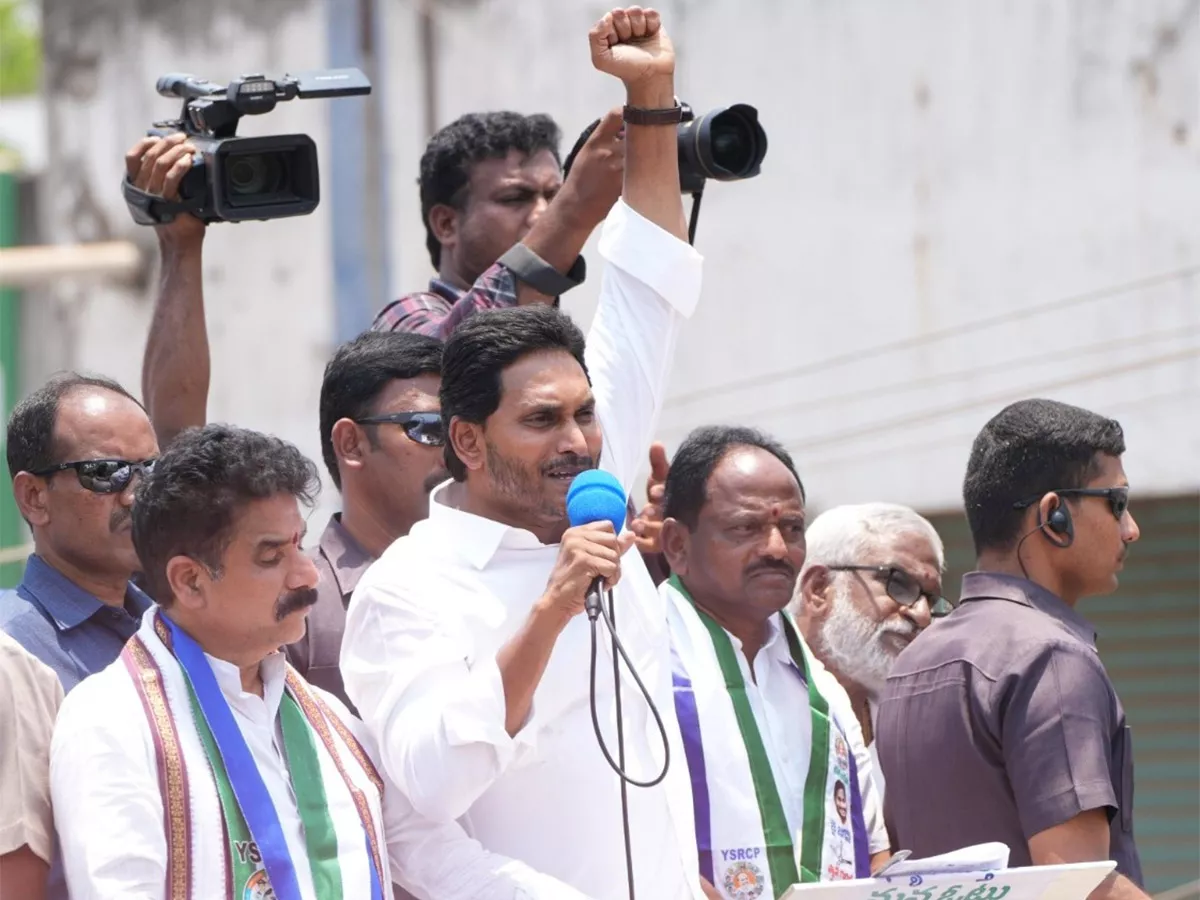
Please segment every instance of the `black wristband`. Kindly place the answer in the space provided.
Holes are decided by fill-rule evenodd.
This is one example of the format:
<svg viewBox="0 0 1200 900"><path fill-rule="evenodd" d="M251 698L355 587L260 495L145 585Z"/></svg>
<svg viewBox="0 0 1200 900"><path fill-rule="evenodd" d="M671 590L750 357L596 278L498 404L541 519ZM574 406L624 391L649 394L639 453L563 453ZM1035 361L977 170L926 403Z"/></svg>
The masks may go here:
<svg viewBox="0 0 1200 900"><path fill-rule="evenodd" d="M626 105L623 109L623 118L626 123L633 125L647 126L664 125L678 125L682 119L682 107L677 100L673 107L655 109L638 107Z"/></svg>
<svg viewBox="0 0 1200 900"><path fill-rule="evenodd" d="M551 297L556 297L583 283L586 277L586 263L582 255L577 257L570 270L564 275L557 270L524 244L518 242L497 261L512 271L515 276L541 293Z"/></svg>

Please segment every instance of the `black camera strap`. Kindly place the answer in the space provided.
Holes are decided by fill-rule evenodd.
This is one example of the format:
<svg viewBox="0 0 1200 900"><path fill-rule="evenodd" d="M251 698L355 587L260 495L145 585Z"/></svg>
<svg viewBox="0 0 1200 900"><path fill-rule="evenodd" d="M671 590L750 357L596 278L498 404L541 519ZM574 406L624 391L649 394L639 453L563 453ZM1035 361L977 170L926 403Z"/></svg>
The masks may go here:
<svg viewBox="0 0 1200 900"><path fill-rule="evenodd" d="M199 209L199 203L194 201L169 201L160 196L148 193L136 187L127 175L122 182L122 189L127 206L136 223L142 225L161 225L173 222L177 215Z"/></svg>

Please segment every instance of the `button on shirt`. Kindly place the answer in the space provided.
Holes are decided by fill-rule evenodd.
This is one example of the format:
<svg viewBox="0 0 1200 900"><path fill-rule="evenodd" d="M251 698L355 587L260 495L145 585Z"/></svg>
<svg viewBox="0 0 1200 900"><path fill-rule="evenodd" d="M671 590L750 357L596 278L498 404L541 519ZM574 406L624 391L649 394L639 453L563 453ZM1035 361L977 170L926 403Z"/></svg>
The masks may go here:
<svg viewBox="0 0 1200 900"><path fill-rule="evenodd" d="M618 779L604 760L593 733L588 701L589 625L578 615L560 635L535 694L530 717L514 738L505 731L505 699L495 653L513 636L545 589L560 548L541 544L532 533L446 506L444 486L433 492L430 517L390 547L363 577L350 604L341 662L347 689L379 743L385 767L419 812L437 821L456 819L488 850L518 859L597 900L627 896ZM587 361L605 439L601 463L629 489L652 438L680 325L698 300L701 263L692 249L619 202L605 224L600 249L607 261L597 313L587 344ZM667 725L674 763L662 785L629 791L634 868L639 894L672 899L700 896L688 778L671 696L669 640L665 606L636 550L623 556L623 577L614 592L619 633ZM662 768L661 739L646 706L624 669L623 698L628 771L647 779ZM597 682L598 715L609 746L616 748L609 642L602 639Z"/></svg>
<svg viewBox="0 0 1200 900"><path fill-rule="evenodd" d="M1123 709L1097 652L1093 627L1062 600L1030 581L997 573L975 572L964 576L961 606L902 651L890 675L879 713L877 741L888 788L887 816L899 844L919 858L993 840L1009 845L1011 866L1032 865L1027 839L1087 810L1106 809L1110 822L1110 858L1117 862L1117 870L1140 886L1142 874L1133 831L1133 763L1130 733Z"/></svg>
<svg viewBox="0 0 1200 900"><path fill-rule="evenodd" d="M334 695L354 710L345 694L339 663L339 658L349 599L360 578L374 559L341 524L339 513L331 517L315 550L310 554L319 572L318 597L307 618L305 636L285 649L289 661L309 682Z"/></svg>
<svg viewBox="0 0 1200 900"><path fill-rule="evenodd" d="M0 628L57 673L67 693L82 679L103 669L115 660L126 642L137 630L141 616L153 603L145 594L132 584L128 587L124 608L110 607L71 581L37 555L28 558L23 579L16 589L0 594Z"/></svg>

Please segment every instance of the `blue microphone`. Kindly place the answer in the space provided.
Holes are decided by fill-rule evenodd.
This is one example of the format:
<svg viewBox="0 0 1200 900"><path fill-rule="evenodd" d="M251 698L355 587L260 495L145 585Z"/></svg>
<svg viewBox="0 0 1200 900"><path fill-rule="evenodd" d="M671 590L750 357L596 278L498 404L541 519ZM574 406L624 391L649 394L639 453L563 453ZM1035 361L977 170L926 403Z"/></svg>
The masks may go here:
<svg viewBox="0 0 1200 900"><path fill-rule="evenodd" d="M597 469L583 471L573 479L569 487L566 501L568 519L572 527L602 521L610 521L616 533L620 533L625 522L627 506L626 497L618 479L609 472ZM601 608L602 579L597 577L588 591L585 600L585 609L589 618L593 620L599 615Z"/></svg>
<svg viewBox="0 0 1200 900"><path fill-rule="evenodd" d="M566 498L568 519L572 527L599 521L611 521L615 532L619 534L625 522L627 502L619 480L609 472L598 469L590 469L580 473L571 481Z"/></svg>

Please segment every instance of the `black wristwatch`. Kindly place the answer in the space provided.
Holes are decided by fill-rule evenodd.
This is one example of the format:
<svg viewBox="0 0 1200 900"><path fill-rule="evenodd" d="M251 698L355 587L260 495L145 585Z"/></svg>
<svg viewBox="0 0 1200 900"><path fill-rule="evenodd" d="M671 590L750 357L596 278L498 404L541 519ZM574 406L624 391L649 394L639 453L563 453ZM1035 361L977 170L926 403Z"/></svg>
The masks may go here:
<svg viewBox="0 0 1200 900"><path fill-rule="evenodd" d="M512 271L515 276L541 293L551 297L557 297L584 282L586 275L586 262L582 255L578 256L569 271L564 275L557 270L524 244L518 242L497 261Z"/></svg>

